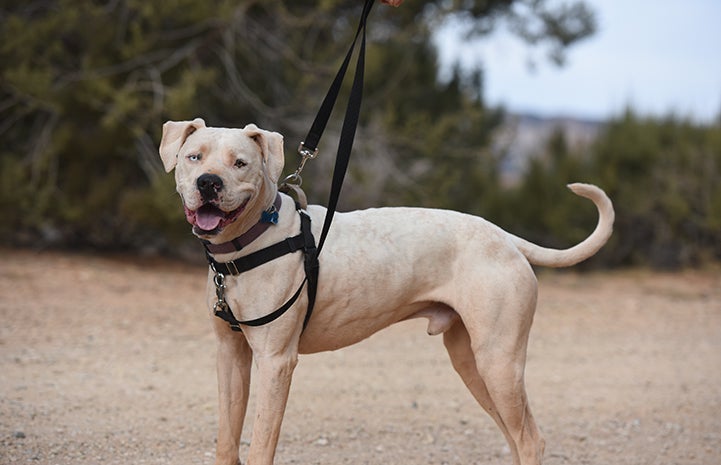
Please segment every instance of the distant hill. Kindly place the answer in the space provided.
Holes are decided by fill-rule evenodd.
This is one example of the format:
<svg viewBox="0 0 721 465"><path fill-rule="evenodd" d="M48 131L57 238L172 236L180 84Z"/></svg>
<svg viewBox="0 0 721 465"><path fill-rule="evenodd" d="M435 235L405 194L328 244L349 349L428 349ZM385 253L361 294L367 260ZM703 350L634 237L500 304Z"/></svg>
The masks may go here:
<svg viewBox="0 0 721 465"><path fill-rule="evenodd" d="M593 142L603 127L604 122L570 117L543 117L530 114L509 114L502 127L495 136L494 149L497 153L502 154L504 158L501 168L504 181L511 183L515 182L526 167L528 159L542 154L550 136L559 128L563 131L567 141L571 147L586 146Z"/></svg>

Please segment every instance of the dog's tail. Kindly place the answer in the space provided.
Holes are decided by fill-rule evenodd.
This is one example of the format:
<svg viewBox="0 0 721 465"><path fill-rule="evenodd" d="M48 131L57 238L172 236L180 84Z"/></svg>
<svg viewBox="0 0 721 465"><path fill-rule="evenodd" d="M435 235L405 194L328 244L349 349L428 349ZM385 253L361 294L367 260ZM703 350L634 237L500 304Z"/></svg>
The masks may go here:
<svg viewBox="0 0 721 465"><path fill-rule="evenodd" d="M531 264L552 267L565 267L574 265L594 255L608 240L612 233L615 215L612 203L604 191L594 185L588 184L575 183L567 186L577 195L587 198L593 201L599 211L599 221L593 233L580 243L568 249L560 250L545 248L532 243L516 236L512 235L512 240L518 248L527 258Z"/></svg>

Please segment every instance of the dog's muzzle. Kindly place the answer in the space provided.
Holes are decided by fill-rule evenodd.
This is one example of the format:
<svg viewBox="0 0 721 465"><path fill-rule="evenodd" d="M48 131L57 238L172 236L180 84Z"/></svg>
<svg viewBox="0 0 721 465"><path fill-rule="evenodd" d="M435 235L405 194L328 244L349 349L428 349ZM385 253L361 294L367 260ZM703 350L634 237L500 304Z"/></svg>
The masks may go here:
<svg viewBox="0 0 721 465"><path fill-rule="evenodd" d="M248 201L248 198L237 208L232 211L225 211L220 208L220 192L224 189L224 184L222 178L214 174L207 173L198 177L196 181L196 185L202 201L202 205L197 210L191 210L185 205L185 212L187 221L194 226L194 233L197 235L209 235L216 234L225 226L231 223L237 219L243 211Z"/></svg>

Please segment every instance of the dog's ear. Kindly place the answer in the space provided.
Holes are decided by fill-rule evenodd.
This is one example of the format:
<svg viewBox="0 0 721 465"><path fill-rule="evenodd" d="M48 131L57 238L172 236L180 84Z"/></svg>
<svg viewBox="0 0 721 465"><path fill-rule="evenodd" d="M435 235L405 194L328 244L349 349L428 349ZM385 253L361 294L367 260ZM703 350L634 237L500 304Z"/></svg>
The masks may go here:
<svg viewBox="0 0 721 465"><path fill-rule="evenodd" d="M198 129L206 127L204 120L200 118L197 118L192 121L167 121L163 126L162 136L159 148L159 153L166 172L171 172L177 163L177 156L181 147L189 136Z"/></svg>
<svg viewBox="0 0 721 465"><path fill-rule="evenodd" d="M284 159L283 136L277 132L273 132L261 129L253 124L248 124L242 129L245 133L256 141L259 145L270 177L273 182L277 183L284 167Z"/></svg>

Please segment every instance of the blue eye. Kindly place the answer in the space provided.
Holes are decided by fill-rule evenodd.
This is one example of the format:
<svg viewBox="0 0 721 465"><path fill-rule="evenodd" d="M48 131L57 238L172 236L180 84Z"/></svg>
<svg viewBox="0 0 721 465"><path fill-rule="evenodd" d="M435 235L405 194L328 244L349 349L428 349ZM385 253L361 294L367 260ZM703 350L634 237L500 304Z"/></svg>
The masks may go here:
<svg viewBox="0 0 721 465"><path fill-rule="evenodd" d="M198 153L199 154L192 154L187 157L189 161L196 162L201 160L202 158L202 154Z"/></svg>

